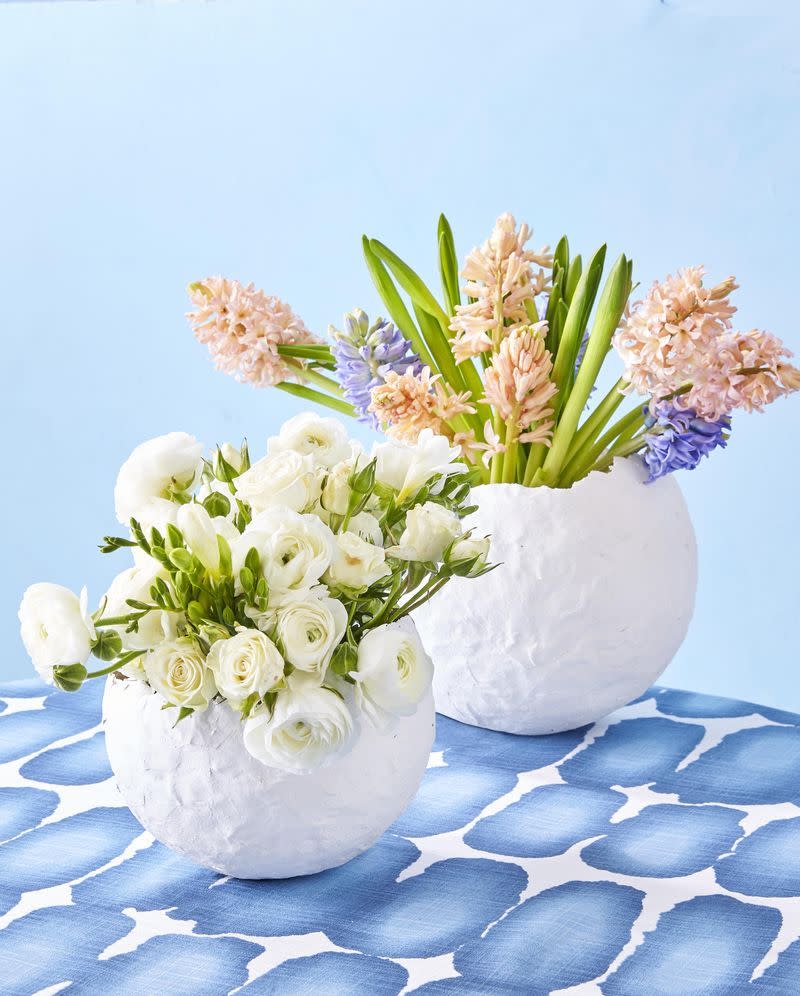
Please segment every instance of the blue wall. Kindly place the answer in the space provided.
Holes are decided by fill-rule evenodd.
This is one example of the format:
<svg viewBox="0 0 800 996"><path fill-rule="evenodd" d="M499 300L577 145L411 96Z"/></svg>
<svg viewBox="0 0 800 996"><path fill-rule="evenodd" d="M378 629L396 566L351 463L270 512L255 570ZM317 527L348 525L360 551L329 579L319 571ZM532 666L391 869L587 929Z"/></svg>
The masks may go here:
<svg viewBox="0 0 800 996"><path fill-rule="evenodd" d="M26 584L46 577L100 595L118 563L95 552L96 539L114 527L112 489L117 467L138 441L172 429L185 429L210 443L247 434L255 449L297 406L279 392L257 392L216 373L185 325L185 284L216 271L255 282L284 297L319 332L352 306L377 307L359 255L361 231L379 235L432 276L435 222L440 209L450 215L462 253L486 236L497 213L510 209L533 226L538 240L554 243L564 230L584 252L607 239L612 253L628 252L644 285L685 263L706 262L712 276L738 275L741 324L772 329L800 352L797 316L797 151L800 72L795 5L687 2L455 3L254 3L68 3L0 6L0 283L3 344L4 512L0 677L26 676L29 666L17 635L16 606ZM800 399L778 402L767 414L737 417L730 449L681 479L700 538L701 583L694 625L665 682L800 709L796 635L798 614L797 439ZM671 592L655 587L652 595L668 606Z"/></svg>

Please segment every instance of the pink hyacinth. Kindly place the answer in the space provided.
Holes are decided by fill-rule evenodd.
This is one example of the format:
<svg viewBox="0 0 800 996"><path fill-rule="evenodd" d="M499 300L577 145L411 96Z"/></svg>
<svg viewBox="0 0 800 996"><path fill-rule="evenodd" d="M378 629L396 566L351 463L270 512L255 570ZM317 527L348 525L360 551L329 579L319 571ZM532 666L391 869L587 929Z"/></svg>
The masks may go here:
<svg viewBox="0 0 800 996"><path fill-rule="evenodd" d="M290 380L303 381L303 367L300 361L289 361L278 354L278 346L323 342L310 332L290 307L278 298L255 288L252 283L244 286L237 281L217 276L193 283L188 287L189 297L197 309L186 314L196 338L207 346L217 369L258 387L266 387Z"/></svg>
<svg viewBox="0 0 800 996"><path fill-rule="evenodd" d="M375 414L389 436L412 443L416 441L423 429L430 429L437 434L452 436L452 432L447 423L460 415L474 413L475 409L469 402L469 392L458 394L450 393L444 388L440 374L431 374L429 367L423 367L418 375L412 368L401 374L391 371L386 374L385 382L374 387L371 393L372 400L367 411Z"/></svg>

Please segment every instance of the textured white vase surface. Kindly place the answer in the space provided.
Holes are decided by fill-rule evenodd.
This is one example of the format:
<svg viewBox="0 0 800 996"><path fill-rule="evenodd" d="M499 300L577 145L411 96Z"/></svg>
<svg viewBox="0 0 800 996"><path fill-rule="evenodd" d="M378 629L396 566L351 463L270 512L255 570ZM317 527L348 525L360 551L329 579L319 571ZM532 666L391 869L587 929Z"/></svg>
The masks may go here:
<svg viewBox="0 0 800 996"><path fill-rule="evenodd" d="M694 606L697 575L696 542L681 490L671 475L645 486L646 471L638 459L617 460L610 474L592 473L569 489L529 488L514 484L479 485L472 493L478 509L465 522L478 534L492 535L491 561L502 565L479 579L453 579L432 600L413 613L418 631L434 662L434 694L437 711L468 724L519 734L544 734L571 729L596 720L640 695L666 668L686 634Z"/></svg>
<svg viewBox="0 0 800 996"><path fill-rule="evenodd" d="M412 716L401 718L389 732L377 732L367 721L360 722L360 735L350 751L330 764L306 774L287 773L261 764L244 749L240 718L224 703L211 702L207 710L175 724L175 710L162 710L163 700L141 681L112 678L107 682L103 706L107 749L120 791L135 817L157 839L180 854L224 874L245 879L282 878L313 873L342 864L370 847L408 805L425 772L434 735L435 715L430 691Z"/></svg>

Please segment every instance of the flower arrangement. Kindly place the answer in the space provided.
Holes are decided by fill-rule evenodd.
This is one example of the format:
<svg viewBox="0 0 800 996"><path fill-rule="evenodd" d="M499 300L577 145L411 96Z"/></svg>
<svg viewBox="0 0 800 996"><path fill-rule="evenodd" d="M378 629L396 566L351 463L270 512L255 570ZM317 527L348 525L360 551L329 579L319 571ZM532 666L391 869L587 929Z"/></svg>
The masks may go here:
<svg viewBox="0 0 800 996"><path fill-rule="evenodd" d="M85 588L80 596L57 584L36 583L25 592L19 611L23 641L40 676L67 691L76 691L85 680L111 674L148 684L180 721L218 701L241 715L247 751L265 764L289 771L307 771L338 757L352 743L362 719L383 729L394 717L412 714L430 686L433 665L413 630L394 625L454 577L476 577L488 571L488 539L463 532L471 475L446 438L425 429L412 444L389 441L376 445L369 459L337 420L306 413L289 420L267 444L267 455L251 464L247 446L222 445L204 459L202 445L186 433L174 432L139 445L120 469L115 488L116 514L128 535L105 537L102 552L131 549L134 563L116 576L96 611L89 613ZM299 337L300 324L284 309L251 292L236 292L240 309L256 302L264 313L246 319L258 332L262 364L255 357L246 365L256 378L270 378L282 361L271 352L272 321ZM90 653L104 663L97 671L86 669Z"/></svg>
<svg viewBox="0 0 800 996"><path fill-rule="evenodd" d="M633 286L632 261L621 254L602 283L607 248L603 245L585 262L581 255L572 256L565 236L553 251L527 248L531 229L504 213L484 245L471 251L459 273L452 230L442 215L437 232L441 302L412 269L383 243L364 236L363 251L369 272L390 317L371 322L361 309L346 316L342 331L330 327L331 343L312 336L286 305L238 282L213 277L189 286L195 309L188 317L198 339L208 344L219 368L259 387L269 384L365 421L396 439L412 443L428 430L446 437L483 483L515 482L523 485L567 488L591 472L609 470L615 458L640 453L652 481L679 468L691 469L729 438L733 411L754 411L800 388L800 370L788 362L791 352L769 331L734 331L730 296L737 286L731 277L707 288L703 267L690 267L653 284L642 300L629 304ZM603 399L590 403L601 368L612 347L624 366L621 376ZM639 396L634 408L614 420L619 407L630 393Z"/></svg>

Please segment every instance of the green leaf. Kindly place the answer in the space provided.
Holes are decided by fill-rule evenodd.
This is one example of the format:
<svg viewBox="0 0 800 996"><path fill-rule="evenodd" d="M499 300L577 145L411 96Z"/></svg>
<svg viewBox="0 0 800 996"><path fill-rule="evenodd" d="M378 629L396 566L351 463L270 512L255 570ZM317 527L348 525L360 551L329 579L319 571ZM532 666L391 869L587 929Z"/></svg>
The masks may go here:
<svg viewBox="0 0 800 996"><path fill-rule="evenodd" d="M191 708L184 706L180 707L173 729L178 723L192 714L194 710Z"/></svg>
<svg viewBox="0 0 800 996"><path fill-rule="evenodd" d="M241 704L241 711L242 719L248 718L253 709L256 705L260 698L259 694L256 692L248 696Z"/></svg>
<svg viewBox="0 0 800 996"><path fill-rule="evenodd" d="M443 291L449 314L455 314L456 308L461 302L458 271L458 264L451 226L443 213L439 218L438 227L439 263Z"/></svg>
<svg viewBox="0 0 800 996"><path fill-rule="evenodd" d="M230 514L231 504L230 499L225 495L216 491L212 491L202 502L203 506L211 517L217 517L219 516L226 517Z"/></svg>
<svg viewBox="0 0 800 996"><path fill-rule="evenodd" d="M230 547L225 537L218 533L217 536L217 543L219 554L219 567L220 573L224 576L230 576L232 572L232 555Z"/></svg>
<svg viewBox="0 0 800 996"><path fill-rule="evenodd" d="M357 668L358 660L357 648L349 643L341 643L336 648L332 656L330 665L334 673L343 676Z"/></svg>
<svg viewBox="0 0 800 996"><path fill-rule="evenodd" d="M568 306L573 297L582 273L582 258L579 253L570 263L564 288L563 298Z"/></svg>

